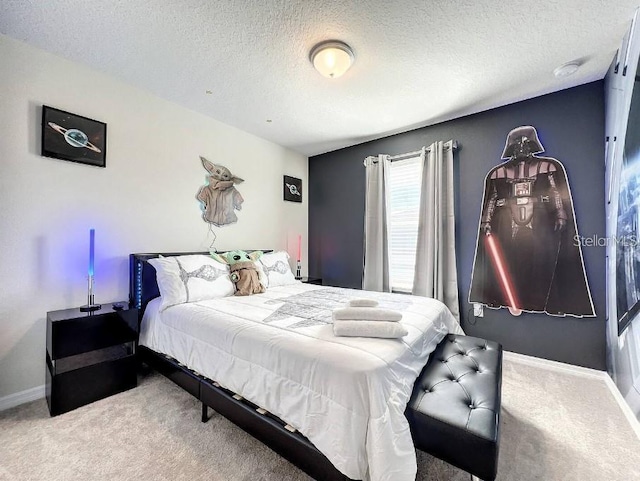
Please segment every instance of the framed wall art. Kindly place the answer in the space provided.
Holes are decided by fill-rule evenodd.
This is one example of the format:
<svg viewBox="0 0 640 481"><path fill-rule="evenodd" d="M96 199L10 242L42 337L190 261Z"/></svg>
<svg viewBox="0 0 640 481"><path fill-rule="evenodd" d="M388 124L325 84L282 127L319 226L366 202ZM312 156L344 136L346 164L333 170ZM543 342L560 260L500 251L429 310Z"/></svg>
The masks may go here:
<svg viewBox="0 0 640 481"><path fill-rule="evenodd" d="M302 202L302 180L291 176L284 175L283 184L284 200L287 201L298 202Z"/></svg>
<svg viewBox="0 0 640 481"><path fill-rule="evenodd" d="M42 143L41 156L56 158L101 167L106 167L106 123L43 105L42 124Z"/></svg>
<svg viewBox="0 0 640 481"><path fill-rule="evenodd" d="M640 313L640 205L638 201L640 194L640 136L638 127L640 123L640 84L636 81L633 89L629 113L627 121L625 142L617 182L612 187L610 196L617 195L618 200L617 209L617 223L615 241L616 263L616 299L619 336Z"/></svg>

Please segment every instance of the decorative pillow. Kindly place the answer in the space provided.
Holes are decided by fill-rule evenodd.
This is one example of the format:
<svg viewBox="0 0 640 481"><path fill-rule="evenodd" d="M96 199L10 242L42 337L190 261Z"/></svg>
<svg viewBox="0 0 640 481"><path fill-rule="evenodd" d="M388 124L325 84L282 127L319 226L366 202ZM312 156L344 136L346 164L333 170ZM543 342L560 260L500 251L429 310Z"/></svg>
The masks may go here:
<svg viewBox="0 0 640 481"><path fill-rule="evenodd" d="M258 261L254 261L255 266L258 272L260 284L266 288L268 287L268 278L264 266L260 260L256 260Z"/></svg>
<svg viewBox="0 0 640 481"><path fill-rule="evenodd" d="M184 256L162 257L149 260L149 263L156 269L158 286L162 299L161 312L172 305L230 296L234 294L234 286L230 279L228 266L205 255L188 255Z"/></svg>
<svg viewBox="0 0 640 481"><path fill-rule="evenodd" d="M262 264L264 273L267 279L267 286L268 288L292 284L297 282L292 272L288 261L289 257L288 253L284 251L277 252L264 254L258 261Z"/></svg>

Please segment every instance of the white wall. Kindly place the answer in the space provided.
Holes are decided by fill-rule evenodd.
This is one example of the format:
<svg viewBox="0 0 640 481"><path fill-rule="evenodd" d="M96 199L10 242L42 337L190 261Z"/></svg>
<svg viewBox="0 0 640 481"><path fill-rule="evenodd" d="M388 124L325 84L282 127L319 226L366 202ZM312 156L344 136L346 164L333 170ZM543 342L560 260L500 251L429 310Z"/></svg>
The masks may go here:
<svg viewBox="0 0 640 481"><path fill-rule="evenodd" d="M89 229L96 228L96 302L105 302L128 299L128 253L140 252L207 250L212 240L195 196L206 177L199 155L226 166L246 181L237 186L245 200L237 224L214 229L218 237L215 246L219 249L239 248L286 249L295 256L298 233L303 236L303 260L306 259L308 162L305 156L164 100L98 72L0 35L0 398L44 384L45 367L45 312L85 304ZM40 156L41 106L45 104L107 123L107 168L103 169ZM304 197L302 204L282 201L282 174L302 178Z"/></svg>

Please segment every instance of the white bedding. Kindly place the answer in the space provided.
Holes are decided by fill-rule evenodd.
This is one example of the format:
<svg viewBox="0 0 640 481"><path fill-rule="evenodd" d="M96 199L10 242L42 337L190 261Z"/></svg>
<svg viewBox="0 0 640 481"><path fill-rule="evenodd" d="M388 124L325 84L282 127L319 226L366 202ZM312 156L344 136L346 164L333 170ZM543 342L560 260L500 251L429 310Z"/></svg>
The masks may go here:
<svg viewBox="0 0 640 481"><path fill-rule="evenodd" d="M159 314L160 299L155 299L147 306L141 326L140 344L170 356L269 411L299 430L343 473L353 479L400 481L415 479L417 467L414 448L404 411L415 380L438 342L448 333L463 333L460 327L444 304L432 299L402 295L377 293L296 283L292 285L270 288L263 294L244 297L236 296L173 306ZM381 307L400 310L403 314L402 323L410 333L402 339L386 339L335 337L332 331L331 311L337 307L344 307L348 299L367 297L379 300Z"/></svg>

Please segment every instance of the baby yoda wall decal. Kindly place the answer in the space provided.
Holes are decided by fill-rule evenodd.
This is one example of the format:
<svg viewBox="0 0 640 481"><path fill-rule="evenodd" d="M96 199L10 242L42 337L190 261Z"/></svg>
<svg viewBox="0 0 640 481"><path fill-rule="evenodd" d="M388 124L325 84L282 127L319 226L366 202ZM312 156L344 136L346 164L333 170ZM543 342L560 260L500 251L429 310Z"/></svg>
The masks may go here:
<svg viewBox="0 0 640 481"><path fill-rule="evenodd" d="M207 185L202 186L197 195L197 199L203 203L203 219L207 222L219 227L225 225L235 223L238 219L234 211L241 210L241 205L244 200L240 193L233 185L243 182L243 179L232 175L229 169L221 165L217 165L210 162L203 157L200 157L203 165L209 174L207 181Z"/></svg>

